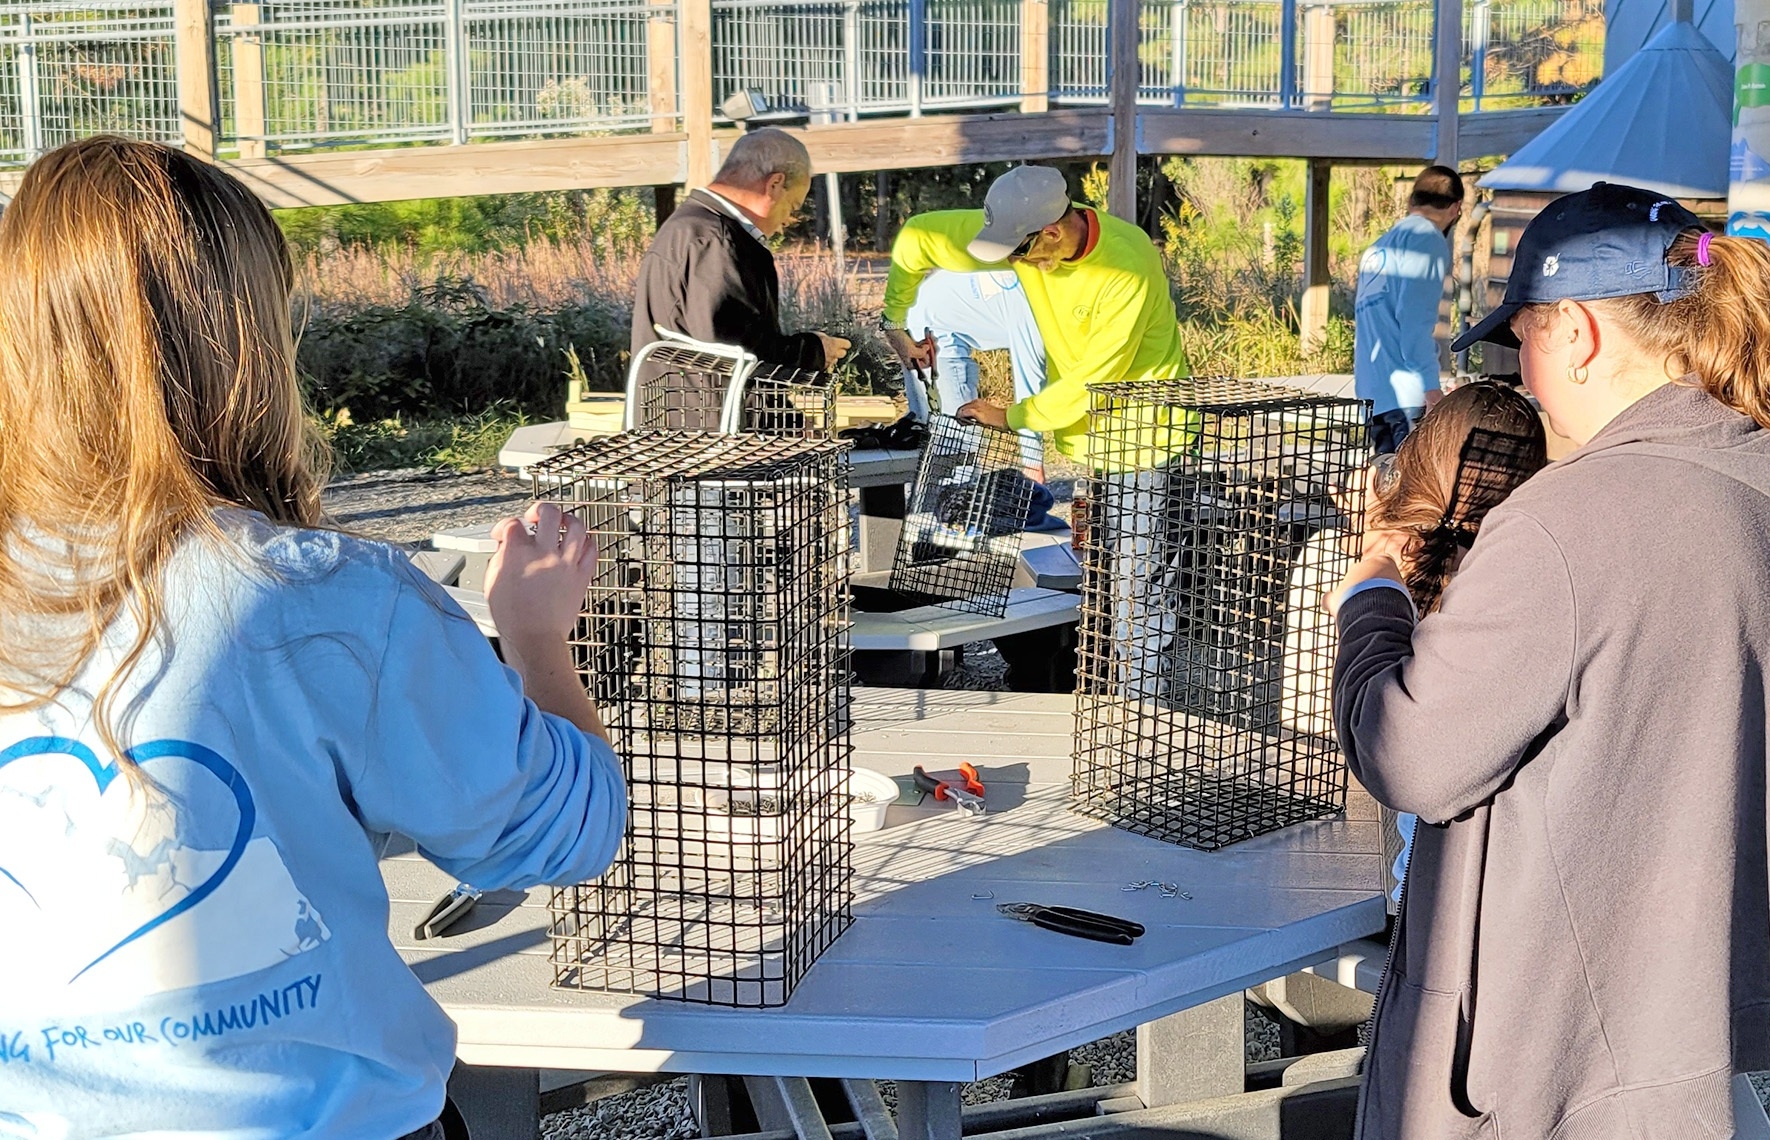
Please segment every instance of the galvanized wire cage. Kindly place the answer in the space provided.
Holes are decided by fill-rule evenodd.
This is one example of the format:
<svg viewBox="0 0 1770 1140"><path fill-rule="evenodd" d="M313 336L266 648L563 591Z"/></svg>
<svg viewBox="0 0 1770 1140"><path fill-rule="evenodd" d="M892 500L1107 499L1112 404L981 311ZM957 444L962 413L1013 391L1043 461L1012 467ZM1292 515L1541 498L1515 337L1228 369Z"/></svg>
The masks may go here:
<svg viewBox="0 0 1770 1140"><path fill-rule="evenodd" d="M829 438L835 429L835 382L831 374L760 362L742 348L677 339L654 342L636 354L629 371L627 429L631 431L721 431L808 438Z"/></svg>
<svg viewBox="0 0 1770 1140"><path fill-rule="evenodd" d="M1086 535L1077 684L1078 714L1073 776L1074 808L1130 831L1208 850L1343 809L1346 781L1327 706L1332 660L1332 630L1315 602L1351 565L1361 527L1350 492L1366 456L1363 403L1239 380L1198 378L1096 386L1090 455L1095 465Z"/></svg>
<svg viewBox="0 0 1770 1140"><path fill-rule="evenodd" d="M891 589L943 606L999 617L1005 613L1035 483L1023 473L1021 443L1015 432L959 421L947 415L930 416L928 440L921 455L890 580Z"/></svg>
<svg viewBox="0 0 1770 1140"><path fill-rule="evenodd" d="M551 927L556 984L728 1006L778 1006L851 920L846 647L846 481L840 443L763 437L648 432L595 439L534 466L536 494L585 519L602 552L575 641L578 664L606 719L627 776L632 815L622 853L602 880L553 892Z"/></svg>

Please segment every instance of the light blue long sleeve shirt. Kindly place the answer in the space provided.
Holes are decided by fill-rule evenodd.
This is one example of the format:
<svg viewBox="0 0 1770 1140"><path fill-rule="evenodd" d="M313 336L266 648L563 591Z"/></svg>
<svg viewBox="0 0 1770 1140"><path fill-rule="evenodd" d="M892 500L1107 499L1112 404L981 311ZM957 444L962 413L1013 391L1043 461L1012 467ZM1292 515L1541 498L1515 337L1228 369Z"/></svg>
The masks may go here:
<svg viewBox="0 0 1770 1140"><path fill-rule="evenodd" d="M1355 344L1354 375L1356 396L1371 401L1373 413L1423 407L1426 391L1439 389L1439 352L1433 335L1451 256L1447 240L1427 218L1411 214L1403 218L1365 251L1360 260L1355 307Z"/></svg>
<svg viewBox="0 0 1770 1140"><path fill-rule="evenodd" d="M0 717L0 1137L391 1140L436 1118L454 1057L455 1029L396 953L388 937L388 898L376 863L390 832L409 836L437 866L482 889L584 880L604 871L625 828L625 790L614 752L565 721L539 711L460 609L393 549L329 533L275 528L256 515L222 513L233 550L208 539L188 539L164 567L165 637L123 688L124 733L137 773L123 773L90 723L90 699L70 692L54 706ZM92 693L108 679L134 634L125 618L85 667L76 689Z"/></svg>

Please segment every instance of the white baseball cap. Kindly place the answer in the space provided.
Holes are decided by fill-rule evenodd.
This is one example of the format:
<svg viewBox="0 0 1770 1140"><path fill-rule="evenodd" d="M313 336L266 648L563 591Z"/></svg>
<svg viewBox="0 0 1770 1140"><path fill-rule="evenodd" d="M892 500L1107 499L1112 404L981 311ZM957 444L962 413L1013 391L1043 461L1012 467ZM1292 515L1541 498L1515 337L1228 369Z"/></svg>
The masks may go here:
<svg viewBox="0 0 1770 1140"><path fill-rule="evenodd" d="M1070 207L1067 185L1062 172L1050 167L1022 165L1008 171L994 181L987 192L984 206L985 224L967 251L981 262L1004 261L1028 236L1061 219Z"/></svg>

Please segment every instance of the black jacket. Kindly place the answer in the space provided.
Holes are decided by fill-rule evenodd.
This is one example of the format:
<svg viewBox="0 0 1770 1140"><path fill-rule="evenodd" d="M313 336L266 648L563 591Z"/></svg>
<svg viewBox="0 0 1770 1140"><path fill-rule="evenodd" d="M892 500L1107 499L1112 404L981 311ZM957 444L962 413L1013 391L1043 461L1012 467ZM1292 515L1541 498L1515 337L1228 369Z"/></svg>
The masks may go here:
<svg viewBox="0 0 1770 1140"><path fill-rule="evenodd" d="M633 353L659 339L653 326L661 326L704 341L742 346L764 362L820 371L825 363L822 343L815 333L784 334L780 328L778 275L772 254L735 219L702 192L696 191L664 222L643 259L637 281L631 340ZM685 423L670 426L711 428L715 424Z"/></svg>

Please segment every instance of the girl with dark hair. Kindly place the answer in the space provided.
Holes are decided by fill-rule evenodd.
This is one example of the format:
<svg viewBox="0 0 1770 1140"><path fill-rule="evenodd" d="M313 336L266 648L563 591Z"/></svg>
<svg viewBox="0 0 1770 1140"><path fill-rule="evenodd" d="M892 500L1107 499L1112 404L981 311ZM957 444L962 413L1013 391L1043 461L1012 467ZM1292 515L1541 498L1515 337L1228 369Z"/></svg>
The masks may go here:
<svg viewBox="0 0 1770 1140"><path fill-rule="evenodd" d="M1420 613L1436 609L1443 590L1463 553L1471 546L1487 513L1546 464L1546 435L1538 413L1519 391L1494 383L1477 383L1454 390L1431 410L1393 455L1381 455L1367 516L1367 530L1403 540L1397 552L1404 579Z"/></svg>
<svg viewBox="0 0 1770 1140"><path fill-rule="evenodd" d="M1519 346L1522 377L1555 431L1580 447L1530 479L1490 512L1434 611L1418 618L1408 587L1408 536L1377 532L1334 598L1340 635L1334 680L1335 725L1352 772L1381 804L1419 817L1402 911L1367 1055L1357 1131L1362 1140L1553 1137L1557 1140L1719 1140L1733 1135L1732 1076L1770 1068L1770 714L1770 596L1762 584L1770 547L1770 245L1711 235L1678 203L1648 190L1602 184L1551 203L1521 235L1504 303L1455 345L1486 339Z"/></svg>

